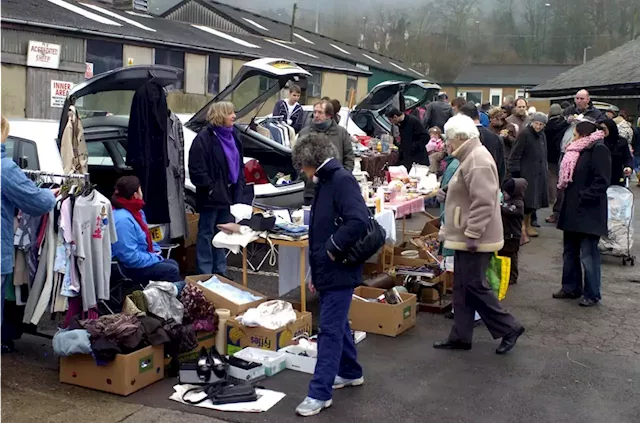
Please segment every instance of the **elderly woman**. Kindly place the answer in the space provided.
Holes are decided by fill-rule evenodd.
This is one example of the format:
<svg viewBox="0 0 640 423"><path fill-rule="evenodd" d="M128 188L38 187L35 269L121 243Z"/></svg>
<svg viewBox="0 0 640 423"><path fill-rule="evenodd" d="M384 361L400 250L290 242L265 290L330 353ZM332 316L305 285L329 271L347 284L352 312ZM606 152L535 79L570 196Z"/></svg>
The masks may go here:
<svg viewBox="0 0 640 423"><path fill-rule="evenodd" d="M239 202L245 185L242 146L234 134L235 111L232 102L218 102L211 105L207 116L208 124L197 136L194 140L189 153L189 178L196 188L196 210L199 214L198 233L196 247L197 270L201 274L215 274L227 276L225 250L212 247L212 239L219 230L217 225L235 221L230 212L230 206Z"/></svg>
<svg viewBox="0 0 640 423"><path fill-rule="evenodd" d="M499 199L498 171L494 159L479 139L479 133L473 120L467 116L460 115L450 118L445 125L446 138L451 145L452 154L460 163L458 169L449 183L446 193L440 191L439 195L445 194L445 220L439 236L444 242L444 248L454 250L454 273L453 302L455 310L454 323L448 339L434 344L435 349L471 350L474 325L474 312L478 312L494 339L502 338L502 342L496 350L496 354L505 354L513 348L524 329L513 316L504 310L486 280L486 273L492 256L504 246L503 229Z"/></svg>
<svg viewBox="0 0 640 423"><path fill-rule="evenodd" d="M514 145L508 160L508 169L511 174L512 178L525 178L528 184L525 194L525 212L524 225L527 236L536 238L539 234L532 225L532 213L541 208L548 207L549 203L547 184L547 147L544 129L548 119L544 113L535 113L531 119L531 123L519 131Z"/></svg>
<svg viewBox="0 0 640 423"><path fill-rule="evenodd" d="M564 189L564 200L559 214L557 228L563 231L563 269L561 290L553 294L554 299L576 299L583 296L579 306L589 307L597 304L601 298L600 290L601 280L601 262L598 244L601 236L606 236L608 232L607 221L607 192L611 179L611 153L604 141L604 132L599 130L594 119L585 116L577 124L574 130L574 140L568 145L560 166L558 189Z"/></svg>
<svg viewBox="0 0 640 423"><path fill-rule="evenodd" d="M316 191L311 210L309 238L311 277L309 287L312 292L318 291L320 299L320 315L318 347L318 357L314 375L309 387L308 396L296 409L297 414L304 416L315 415L332 404L332 390L341 388L362 385L364 381L362 369L357 360L357 355L348 320L348 315L354 288L362 282L362 266L345 266L341 261L342 255L365 234L370 214L362 197L358 184L350 171L344 169L340 161L335 158L335 148L323 134L312 134L299 140L293 150L294 165L302 170L308 178L316 183Z"/></svg>

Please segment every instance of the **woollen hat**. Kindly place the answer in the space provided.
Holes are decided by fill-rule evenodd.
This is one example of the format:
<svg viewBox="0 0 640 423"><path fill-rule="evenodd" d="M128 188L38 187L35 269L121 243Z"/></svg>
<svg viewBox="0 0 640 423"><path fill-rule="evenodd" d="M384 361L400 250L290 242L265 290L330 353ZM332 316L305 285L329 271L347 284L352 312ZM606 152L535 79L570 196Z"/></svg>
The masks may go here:
<svg viewBox="0 0 640 423"><path fill-rule="evenodd" d="M562 114L562 108L559 104L555 103L551 105L549 111L549 117L557 116Z"/></svg>
<svg viewBox="0 0 640 423"><path fill-rule="evenodd" d="M541 112L535 112L531 118L532 123L533 122L540 122L547 125L548 119L547 115Z"/></svg>

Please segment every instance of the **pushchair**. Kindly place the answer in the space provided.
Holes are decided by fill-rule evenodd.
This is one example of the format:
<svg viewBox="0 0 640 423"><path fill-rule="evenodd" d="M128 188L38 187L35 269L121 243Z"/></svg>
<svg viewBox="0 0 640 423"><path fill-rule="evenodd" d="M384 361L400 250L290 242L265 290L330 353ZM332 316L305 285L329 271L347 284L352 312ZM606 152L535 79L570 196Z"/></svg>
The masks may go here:
<svg viewBox="0 0 640 423"><path fill-rule="evenodd" d="M602 255L609 255L622 258L622 264L635 266L635 257L631 253L631 249L633 245L634 227L633 229L634 209L634 196L632 192L628 187L628 179L626 187L615 185L611 186L607 189L608 207L608 235L601 238L598 247Z"/></svg>

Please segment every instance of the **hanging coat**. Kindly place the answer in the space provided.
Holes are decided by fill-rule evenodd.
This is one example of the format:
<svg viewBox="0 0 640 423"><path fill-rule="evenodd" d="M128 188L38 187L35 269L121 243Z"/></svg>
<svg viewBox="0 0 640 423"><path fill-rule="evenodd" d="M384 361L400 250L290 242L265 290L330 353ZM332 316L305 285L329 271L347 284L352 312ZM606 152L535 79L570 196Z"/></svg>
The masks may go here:
<svg viewBox="0 0 640 423"><path fill-rule="evenodd" d="M165 93L163 87L154 82L149 82L137 90L132 102L128 130L128 139L126 164L132 167L135 174L140 180L146 204L144 208L149 224L162 224L170 222L169 207L167 191L167 175L166 170L169 164L167 148L167 120L168 112Z"/></svg>
<svg viewBox="0 0 640 423"><path fill-rule="evenodd" d="M527 126L519 132L509 158L508 163L508 170L513 178L523 178L527 180L528 185L524 197L525 209L537 209L548 207L549 203L547 184L547 155L546 138L544 132L536 132L531 126Z"/></svg>
<svg viewBox="0 0 640 423"><path fill-rule="evenodd" d="M72 173L88 173L88 152L85 140L83 128L80 118L78 116L75 106L70 106L68 113L69 117L63 132L60 146L63 163L63 169L65 174Z"/></svg>
<svg viewBox="0 0 640 423"><path fill-rule="evenodd" d="M169 205L170 224L169 231L170 238L174 239L188 236L187 231L184 188L185 180L184 153L184 141L182 124L176 115L171 112L167 121L167 146L169 165L166 170L167 180L167 197Z"/></svg>

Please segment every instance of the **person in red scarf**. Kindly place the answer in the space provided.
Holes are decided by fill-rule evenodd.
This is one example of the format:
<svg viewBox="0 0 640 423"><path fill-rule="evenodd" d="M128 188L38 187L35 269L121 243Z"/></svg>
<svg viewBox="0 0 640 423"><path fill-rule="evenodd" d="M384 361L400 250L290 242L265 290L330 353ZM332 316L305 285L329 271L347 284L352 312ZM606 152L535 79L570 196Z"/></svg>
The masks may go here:
<svg viewBox="0 0 640 423"><path fill-rule="evenodd" d="M112 257L119 262L126 276L138 283L146 284L150 281L156 281L179 282L183 280L180 276L178 263L170 259L164 259L160 254L160 247L153 241L149 231L143 208L145 204L143 198L140 181L136 176L124 176L117 181L111 201L114 209L113 215L115 223L118 240L112 244Z"/></svg>

